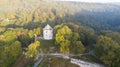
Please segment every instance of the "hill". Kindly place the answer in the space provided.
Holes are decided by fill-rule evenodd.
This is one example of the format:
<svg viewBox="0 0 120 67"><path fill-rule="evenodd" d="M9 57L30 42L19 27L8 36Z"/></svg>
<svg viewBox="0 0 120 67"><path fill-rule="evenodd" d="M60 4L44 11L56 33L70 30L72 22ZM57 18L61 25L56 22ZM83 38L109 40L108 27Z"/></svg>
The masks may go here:
<svg viewBox="0 0 120 67"><path fill-rule="evenodd" d="M120 67L120 15L120 7L119 3L104 3L106 4L100 3L94 3L74 2L53 1L43 0L0 0L0 52L1 50L0 57L0 66L2 67L6 67L19 66L20 62L24 62L26 63L21 66L25 66L32 67L36 60L38 59L40 55L40 51L43 51L43 53L55 53L55 52L67 54L79 55L80 53L80 56L74 58L78 58L83 59L87 61L92 61L105 64L109 67ZM43 29L46 24L49 24L53 29L54 39L50 41L46 40L40 40L39 38L44 39L42 38L43 34ZM64 60L59 61L53 58L53 63L46 62L44 59L45 64L46 63L53 66L55 65L59 65L59 62L66 61L64 62L68 64L68 66L71 65L68 61ZM34 37L35 33L38 37L37 41ZM81 55L82 53L83 57ZM58 61L57 63L55 62ZM63 64L65 63L60 63Z"/></svg>
<svg viewBox="0 0 120 67"><path fill-rule="evenodd" d="M70 2L54 1L50 1L34 0L14 0L8 1L10 0L5 0L0 3L0 26L4 26L10 28L8 27L13 27L24 26L25 28L29 26L34 27L35 27L42 24L40 23L49 23L53 25L64 22L73 22L84 25L91 27L97 31L100 30L107 30L120 31L120 22L119 24L120 18L120 5L117 3L108 3L104 4L98 3L93 3L75 2ZM33 25L35 26L31 26L31 24Z"/></svg>

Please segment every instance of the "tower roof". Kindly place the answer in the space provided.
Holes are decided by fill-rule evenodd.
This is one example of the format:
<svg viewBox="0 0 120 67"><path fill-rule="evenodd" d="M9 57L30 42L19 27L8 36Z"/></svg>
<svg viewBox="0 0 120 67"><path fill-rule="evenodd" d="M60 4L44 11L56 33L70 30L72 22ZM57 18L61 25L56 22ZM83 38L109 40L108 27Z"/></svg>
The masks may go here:
<svg viewBox="0 0 120 67"><path fill-rule="evenodd" d="M44 30L52 30L52 28L48 23L44 28Z"/></svg>

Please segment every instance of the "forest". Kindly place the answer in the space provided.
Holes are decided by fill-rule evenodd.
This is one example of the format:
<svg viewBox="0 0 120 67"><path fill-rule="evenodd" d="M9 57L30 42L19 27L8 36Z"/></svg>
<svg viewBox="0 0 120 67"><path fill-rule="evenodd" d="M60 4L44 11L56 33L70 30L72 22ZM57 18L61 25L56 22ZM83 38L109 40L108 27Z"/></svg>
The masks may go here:
<svg viewBox="0 0 120 67"><path fill-rule="evenodd" d="M26 54L26 58L31 58L35 61L36 57L40 54L39 49L40 48L42 48L42 40L40 40L34 41L34 34L35 34L39 37L43 37L42 30L46 24L48 24L52 26L54 30L54 35L55 39L51 42L53 42L55 47L58 52L66 54L79 54L86 53L90 51L93 51L98 59L99 59L99 61L106 65L108 67L120 67L120 16L120 7L119 3L105 3L107 4L99 3L94 3L74 2L53 1L43 0L0 0L0 51L0 67L14 67L16 61L20 58L24 51L26 51L25 56ZM47 52L47 48L44 52ZM28 67L32 67L30 66L25 66ZM27 50L24 49L27 48Z"/></svg>

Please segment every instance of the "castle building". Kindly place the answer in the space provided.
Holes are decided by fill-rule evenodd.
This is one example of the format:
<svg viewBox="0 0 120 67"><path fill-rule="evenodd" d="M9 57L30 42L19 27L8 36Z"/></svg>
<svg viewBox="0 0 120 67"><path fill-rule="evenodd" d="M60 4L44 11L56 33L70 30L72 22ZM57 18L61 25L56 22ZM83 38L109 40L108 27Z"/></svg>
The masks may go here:
<svg viewBox="0 0 120 67"><path fill-rule="evenodd" d="M53 29L48 23L43 29L43 39L48 40L54 39L53 38Z"/></svg>

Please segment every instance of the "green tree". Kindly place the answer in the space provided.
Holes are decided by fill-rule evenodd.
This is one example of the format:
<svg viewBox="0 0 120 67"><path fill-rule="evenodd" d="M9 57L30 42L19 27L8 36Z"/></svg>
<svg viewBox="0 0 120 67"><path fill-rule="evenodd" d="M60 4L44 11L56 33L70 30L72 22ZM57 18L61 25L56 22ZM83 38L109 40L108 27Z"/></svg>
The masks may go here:
<svg viewBox="0 0 120 67"><path fill-rule="evenodd" d="M74 41L72 45L71 49L74 54L80 54L84 52L85 51L85 47L84 46L81 42L82 41Z"/></svg>
<svg viewBox="0 0 120 67"><path fill-rule="evenodd" d="M17 40L17 35L15 31L8 31L3 34L3 35L5 39L3 39L5 44L10 44L15 41Z"/></svg>
<svg viewBox="0 0 120 67"><path fill-rule="evenodd" d="M110 37L114 40L120 44L120 33L116 32L110 32L106 34L106 36Z"/></svg>
<svg viewBox="0 0 120 67"><path fill-rule="evenodd" d="M91 45L95 43L95 33L93 29L89 27L84 26L80 26L79 29L79 33L81 37L80 40L81 38L82 43L86 46Z"/></svg>
<svg viewBox="0 0 120 67"><path fill-rule="evenodd" d="M111 38L104 36L99 36L97 43L95 46L95 50L94 48L96 54L100 59L102 61L110 67L119 67L120 65L119 64L120 60L120 56L118 56L119 54L119 52L118 52L120 48L120 47L117 42L112 40ZM117 65L119 66L116 66Z"/></svg>
<svg viewBox="0 0 120 67"><path fill-rule="evenodd" d="M22 34L18 36L18 40L21 42L22 46L23 47L27 47L31 42L31 38L26 34Z"/></svg>
<svg viewBox="0 0 120 67"><path fill-rule="evenodd" d="M18 58L18 55L19 57L22 52L21 43L18 41L16 41L10 45L11 53L12 51L13 56L15 59Z"/></svg>
<svg viewBox="0 0 120 67"><path fill-rule="evenodd" d="M80 35L78 34L79 33L73 32L71 40L71 44L70 49L72 53L79 54L84 52L85 51L85 47L84 46L80 40Z"/></svg>
<svg viewBox="0 0 120 67"><path fill-rule="evenodd" d="M0 57L1 61L0 59L0 66L5 67L7 67L12 66L12 65L19 57L22 53L21 43L18 41L13 42L11 45L6 45L1 47L0 50L1 50Z"/></svg>

